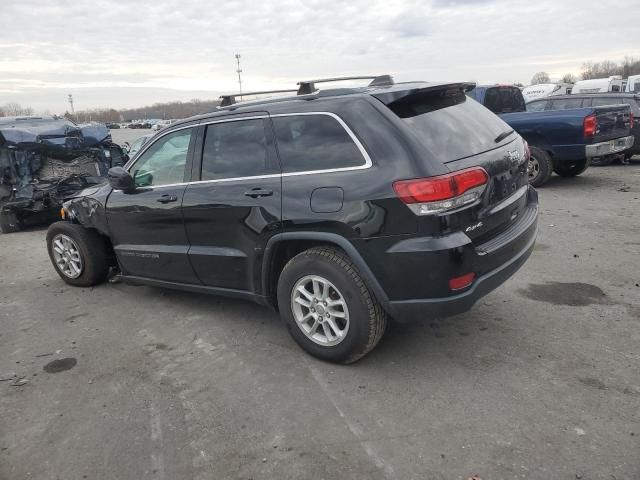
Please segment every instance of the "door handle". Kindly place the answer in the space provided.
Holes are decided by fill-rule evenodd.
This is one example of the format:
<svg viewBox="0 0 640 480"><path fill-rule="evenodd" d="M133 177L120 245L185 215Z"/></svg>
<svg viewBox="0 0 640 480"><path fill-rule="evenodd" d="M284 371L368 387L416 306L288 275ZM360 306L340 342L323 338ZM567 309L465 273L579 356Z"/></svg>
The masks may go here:
<svg viewBox="0 0 640 480"><path fill-rule="evenodd" d="M157 201L164 204L177 201L178 199L179 198L175 195L164 194L159 199L158 197Z"/></svg>
<svg viewBox="0 0 640 480"><path fill-rule="evenodd" d="M244 195L253 198L273 196L273 191L259 188L254 188L244 193Z"/></svg>

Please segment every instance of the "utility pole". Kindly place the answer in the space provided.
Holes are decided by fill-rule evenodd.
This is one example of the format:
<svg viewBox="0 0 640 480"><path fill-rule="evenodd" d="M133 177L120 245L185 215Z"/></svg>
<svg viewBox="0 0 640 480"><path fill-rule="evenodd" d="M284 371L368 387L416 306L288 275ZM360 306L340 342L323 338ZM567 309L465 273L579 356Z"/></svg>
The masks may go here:
<svg viewBox="0 0 640 480"><path fill-rule="evenodd" d="M70 105L71 110L71 114L75 116L73 100L72 94L68 94L68 101Z"/></svg>
<svg viewBox="0 0 640 480"><path fill-rule="evenodd" d="M239 91L239 93L242 93L242 85L241 76L242 70L240 67L240 61L241 55L239 54L235 54L235 56L237 63L237 69L236 71L238 75Z"/></svg>

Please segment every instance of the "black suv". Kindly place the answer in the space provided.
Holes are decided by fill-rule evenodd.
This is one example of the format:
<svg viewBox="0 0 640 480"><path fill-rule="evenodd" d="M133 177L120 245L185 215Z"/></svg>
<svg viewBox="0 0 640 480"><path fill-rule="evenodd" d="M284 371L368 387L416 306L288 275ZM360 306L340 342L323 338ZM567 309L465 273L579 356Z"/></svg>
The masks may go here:
<svg viewBox="0 0 640 480"><path fill-rule="evenodd" d="M635 138L634 145L628 150L624 152L625 157L629 158L634 155L640 155L640 94L636 93L595 93L591 94L575 94L552 96L534 100L526 104L527 111L536 111L563 110L576 108L593 107L620 104L625 104L630 106L633 117L631 133ZM593 164L604 164L611 160L610 158L605 160L600 160Z"/></svg>
<svg viewBox="0 0 640 480"><path fill-rule="evenodd" d="M317 81L301 82L298 95L238 104L228 95L218 111L173 124L155 135L127 165L109 170L109 184L86 191L64 204L63 221L52 224L47 235L48 253L57 272L70 285L89 286L105 281L111 268L119 270L124 282L240 297L278 308L294 340L313 356L336 362L351 363L369 352L380 340L389 317L401 322L451 315L466 311L481 297L501 284L523 264L533 249L537 228L537 194L527 181L528 148L525 142L497 116L464 94L475 85L464 83L395 83L385 75L363 88L316 89Z"/></svg>

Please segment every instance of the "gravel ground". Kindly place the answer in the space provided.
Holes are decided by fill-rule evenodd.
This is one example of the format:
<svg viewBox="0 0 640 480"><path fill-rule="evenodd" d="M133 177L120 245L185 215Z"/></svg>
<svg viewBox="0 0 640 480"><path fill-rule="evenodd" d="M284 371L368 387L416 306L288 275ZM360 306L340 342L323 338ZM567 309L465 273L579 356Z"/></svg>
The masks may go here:
<svg viewBox="0 0 640 480"><path fill-rule="evenodd" d="M146 287L107 284L91 289L69 288L54 272L45 253L44 228L0 237L0 479L464 479L476 475L483 479L639 479L640 469L640 162L630 166L593 167L576 179L554 178L541 192L540 236L533 256L518 274L464 315L433 322L391 327L377 349L359 363L346 367L323 363L306 356L290 339L275 313L250 303Z"/></svg>

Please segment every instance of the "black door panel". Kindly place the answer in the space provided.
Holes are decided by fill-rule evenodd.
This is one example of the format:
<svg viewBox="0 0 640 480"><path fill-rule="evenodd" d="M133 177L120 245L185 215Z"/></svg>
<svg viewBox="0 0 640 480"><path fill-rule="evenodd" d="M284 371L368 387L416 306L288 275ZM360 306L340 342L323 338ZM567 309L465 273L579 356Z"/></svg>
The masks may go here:
<svg viewBox="0 0 640 480"><path fill-rule="evenodd" d="M259 288L253 276L256 256L261 257L262 252L255 247L265 245L269 237L280 230L281 207L280 176L274 178L217 183L207 183L193 184L188 187L183 202L183 210L188 238L192 246L189 252L189 257L192 265L202 283L209 286L242 290L255 291ZM254 188L267 189L272 192L270 196L248 197L245 192Z"/></svg>
<svg viewBox="0 0 640 480"><path fill-rule="evenodd" d="M200 173L201 181L190 184L186 190L183 202L183 212L186 231L191 246L188 256L200 281L207 286L259 293L262 249L270 237L281 230L281 173L266 113L258 112L247 118L232 118L227 121L208 124L203 132L204 138L197 141L203 146Z"/></svg>
<svg viewBox="0 0 640 480"><path fill-rule="evenodd" d="M108 209L107 216L115 251L124 274L187 283L199 283L187 259L188 243L182 219L181 202L186 185L139 189L133 193L125 193L121 191L113 191L108 200ZM175 202L160 202L167 195L177 198Z"/></svg>
<svg viewBox="0 0 640 480"><path fill-rule="evenodd" d="M152 142L129 169L138 187L133 192L113 191L107 200L107 219L111 233L111 239L123 274L184 283L200 283L188 259L189 246L182 216L182 201L191 170L190 164L195 140L194 128L188 128L166 133Z"/></svg>

